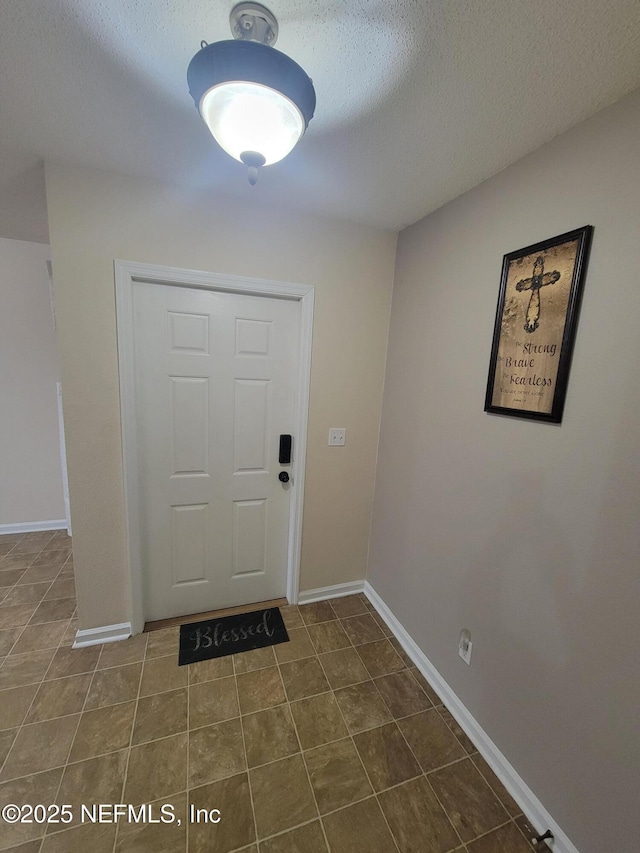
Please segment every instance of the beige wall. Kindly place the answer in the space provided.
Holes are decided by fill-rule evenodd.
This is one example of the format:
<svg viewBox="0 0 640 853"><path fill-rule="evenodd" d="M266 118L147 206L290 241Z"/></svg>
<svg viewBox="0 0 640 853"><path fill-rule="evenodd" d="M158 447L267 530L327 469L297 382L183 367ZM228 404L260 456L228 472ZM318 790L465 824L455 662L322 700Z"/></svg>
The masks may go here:
<svg viewBox="0 0 640 853"><path fill-rule="evenodd" d="M582 853L635 850L640 761L638 729L640 698L637 637L640 600L640 475L640 167L640 92L636 92L408 229L399 237L368 579L472 713ZM588 223L596 227L562 426L484 414L483 405L503 254ZM470 668L456 654L461 628L470 628L474 646Z"/></svg>
<svg viewBox="0 0 640 853"><path fill-rule="evenodd" d="M60 376L52 313L47 262L50 258L49 245L1 238L0 243L0 525L59 521L65 518L62 483L58 421L57 382Z"/></svg>
<svg viewBox="0 0 640 853"><path fill-rule="evenodd" d="M97 627L129 620L128 568L125 539L113 266L114 258L315 285L316 293L301 579L301 590L364 578L366 564L396 239L394 234L314 217L267 210L210 198L195 198L170 187L48 164L46 171L49 220L58 305L58 323L65 401L65 417L72 518L81 628ZM347 427L347 447L329 449L327 441L329 426Z"/></svg>

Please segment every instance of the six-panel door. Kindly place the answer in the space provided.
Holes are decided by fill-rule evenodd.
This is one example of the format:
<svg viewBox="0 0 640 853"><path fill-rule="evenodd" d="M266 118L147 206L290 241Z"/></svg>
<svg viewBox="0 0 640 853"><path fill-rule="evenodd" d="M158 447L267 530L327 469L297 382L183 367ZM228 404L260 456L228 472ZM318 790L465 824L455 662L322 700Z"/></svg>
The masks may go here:
<svg viewBox="0 0 640 853"><path fill-rule="evenodd" d="M299 335L299 305L298 301L137 282L134 287L137 442L145 617L149 621L281 597L286 589L290 486L279 481L280 470L293 471L278 464L279 435L293 430Z"/></svg>

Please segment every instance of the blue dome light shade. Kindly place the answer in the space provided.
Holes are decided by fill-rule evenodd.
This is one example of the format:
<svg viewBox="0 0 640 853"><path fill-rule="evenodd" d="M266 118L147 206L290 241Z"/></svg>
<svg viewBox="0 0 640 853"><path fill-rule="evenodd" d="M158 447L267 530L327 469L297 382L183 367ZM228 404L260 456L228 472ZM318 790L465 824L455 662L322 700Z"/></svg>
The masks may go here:
<svg viewBox="0 0 640 853"><path fill-rule="evenodd" d="M299 65L287 56L271 47L257 42L230 40L207 45L196 54L190 63L187 75L190 92L201 115L219 145L236 160L247 161L242 155L248 152L264 158L264 165L275 163L285 157L295 146L304 133L315 111L316 97L312 81Z"/></svg>

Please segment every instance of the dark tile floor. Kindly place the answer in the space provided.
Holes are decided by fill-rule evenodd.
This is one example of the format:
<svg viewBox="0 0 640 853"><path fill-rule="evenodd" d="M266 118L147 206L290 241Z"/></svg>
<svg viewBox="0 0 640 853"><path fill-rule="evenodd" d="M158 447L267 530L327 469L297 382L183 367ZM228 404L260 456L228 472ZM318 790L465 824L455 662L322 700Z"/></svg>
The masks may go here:
<svg viewBox="0 0 640 853"><path fill-rule="evenodd" d="M527 820L362 594L306 606L282 608L290 643L178 668L177 662L178 627L103 646L71 650L76 628L73 562L70 539L58 532L0 537L0 804L69 804L74 818L71 824L6 824L0 818L0 850L24 853L232 853L450 853L530 853ZM79 823L80 804L152 804L156 820L162 805L171 805L174 823ZM221 811L220 823L189 822L190 808Z"/></svg>

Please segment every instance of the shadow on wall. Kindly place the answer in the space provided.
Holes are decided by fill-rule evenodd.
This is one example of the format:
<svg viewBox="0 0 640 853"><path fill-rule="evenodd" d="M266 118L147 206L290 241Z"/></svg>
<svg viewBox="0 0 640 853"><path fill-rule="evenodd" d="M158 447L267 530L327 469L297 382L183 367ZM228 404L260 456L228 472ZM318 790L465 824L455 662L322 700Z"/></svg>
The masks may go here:
<svg viewBox="0 0 640 853"><path fill-rule="evenodd" d="M48 244L49 238L44 172L44 164L35 157L19 152L0 149L0 237L9 239Z"/></svg>
<svg viewBox="0 0 640 853"><path fill-rule="evenodd" d="M637 509L640 504L640 477L622 449L632 444L630 429L636 429L630 414L620 422L614 440L604 446L612 448L607 479L595 486L601 495L597 526L589 532L593 546L586 562L572 551L569 534L558 523L542 471L522 471L512 477L506 507L495 511L500 521L463 583L464 599L460 605L468 627L481 626L491 645L473 652L483 654L478 718L491 731L490 720L499 718L510 742L499 745L508 760L513 755L518 771L533 790L545 790L553 816L584 853L601 848L628 850L631 826L607 825L608 803L603 801L603 788L614 814L625 813L622 801L628 800L627 815L635 814L640 762L640 741L637 736L637 709L640 704L636 637L640 594L640 573L637 568L640 543ZM539 748L535 764L523 769L515 757L523 751L517 747L525 739ZM573 827L563 825L562 802L582 816L583 846ZM617 776L603 787L601 773L614 766Z"/></svg>
<svg viewBox="0 0 640 853"><path fill-rule="evenodd" d="M640 738L638 734L640 695L638 624L640 617L640 527L638 515L640 504L640 479L637 466L637 453L630 457L629 450L638 440L638 421L629 412L619 422L611 448L609 475L604 486L592 558L588 569L587 580L575 605L576 621L567 670L574 673L582 689L581 700L586 711L591 739L589 743L595 768L616 764L617 778L608 785L608 794L617 814L626 813L630 822L620 827L620 839L610 837L611 849L635 849L632 839L638 831L630 824L637 811L637 800L640 783ZM580 631L581 626L589 626L586 642ZM600 807L605 813L610 804L603 802Z"/></svg>

